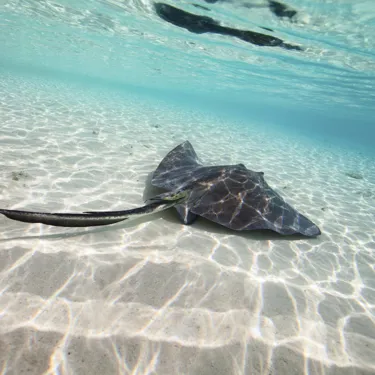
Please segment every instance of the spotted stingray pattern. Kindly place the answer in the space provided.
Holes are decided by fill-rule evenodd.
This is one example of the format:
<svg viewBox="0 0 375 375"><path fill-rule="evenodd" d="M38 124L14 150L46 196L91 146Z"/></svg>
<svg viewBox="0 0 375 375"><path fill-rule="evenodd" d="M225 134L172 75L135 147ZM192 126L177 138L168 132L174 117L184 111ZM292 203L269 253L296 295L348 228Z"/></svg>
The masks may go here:
<svg viewBox="0 0 375 375"><path fill-rule="evenodd" d="M264 173L251 171L242 164L222 166L203 166L199 161L195 151L190 143L186 141L178 146L167 154L153 174L152 185L171 191L187 190L189 193L186 201L176 207L180 217L185 224L191 224L199 215L207 219L234 230L247 230L268 229L284 235L288 235L297 233L307 236L316 236L321 234L320 229L307 218L298 212L267 184L264 178Z"/></svg>

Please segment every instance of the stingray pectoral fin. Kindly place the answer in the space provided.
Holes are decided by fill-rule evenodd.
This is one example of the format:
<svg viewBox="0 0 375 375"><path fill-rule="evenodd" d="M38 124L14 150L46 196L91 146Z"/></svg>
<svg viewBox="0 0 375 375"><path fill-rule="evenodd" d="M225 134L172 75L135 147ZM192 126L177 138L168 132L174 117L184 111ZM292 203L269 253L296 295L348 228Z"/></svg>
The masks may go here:
<svg viewBox="0 0 375 375"><path fill-rule="evenodd" d="M298 232L303 235L310 237L315 237L321 235L321 231L318 226L302 214L298 214Z"/></svg>
<svg viewBox="0 0 375 375"><path fill-rule="evenodd" d="M198 216L189 210L188 206L185 204L181 205L176 205L175 208L177 210L179 218L183 224L188 225L192 224L197 218Z"/></svg>

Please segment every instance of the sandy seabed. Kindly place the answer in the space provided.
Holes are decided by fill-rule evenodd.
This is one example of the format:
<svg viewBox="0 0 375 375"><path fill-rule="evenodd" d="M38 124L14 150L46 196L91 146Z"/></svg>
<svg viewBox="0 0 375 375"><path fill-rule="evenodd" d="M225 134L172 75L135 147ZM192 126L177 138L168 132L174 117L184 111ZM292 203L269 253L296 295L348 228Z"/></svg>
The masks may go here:
<svg viewBox="0 0 375 375"><path fill-rule="evenodd" d="M143 218L106 227L79 229L19 223L0 216L0 369L2 374L226 374L375 374L375 168L374 157L287 135L253 124L242 125L206 114L128 97L75 90L70 92L63 85L4 77L0 81L0 206L4 208L62 212L127 209L141 205L148 194L150 174L167 152L184 140L190 140L204 164L232 164L241 162L251 169L264 172L268 183L322 229L320 238L283 237L269 232L234 232L200 219L193 226L182 226L173 209Z"/></svg>

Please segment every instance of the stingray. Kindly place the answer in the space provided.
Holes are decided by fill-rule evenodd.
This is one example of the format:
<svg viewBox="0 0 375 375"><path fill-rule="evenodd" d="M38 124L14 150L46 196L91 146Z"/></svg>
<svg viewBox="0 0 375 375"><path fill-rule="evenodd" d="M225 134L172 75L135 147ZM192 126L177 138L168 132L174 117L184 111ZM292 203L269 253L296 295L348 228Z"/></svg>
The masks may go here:
<svg viewBox="0 0 375 375"><path fill-rule="evenodd" d="M81 213L50 213L0 209L0 213L11 219L23 222L34 223L41 223L49 225L67 227L82 227L107 225L122 221L134 216L145 215L174 207L177 211L181 221L186 225L191 224L200 216L230 229L240 231L263 230L270 230L285 235L299 234L311 237L321 234L320 230L315 224L292 207L275 191L265 181L263 172L257 172L247 169L243 164L216 166L205 166L200 162L194 149L189 141L185 141L167 154L153 173L151 184L166 191L147 200L144 206L133 209L118 211L92 211Z"/></svg>

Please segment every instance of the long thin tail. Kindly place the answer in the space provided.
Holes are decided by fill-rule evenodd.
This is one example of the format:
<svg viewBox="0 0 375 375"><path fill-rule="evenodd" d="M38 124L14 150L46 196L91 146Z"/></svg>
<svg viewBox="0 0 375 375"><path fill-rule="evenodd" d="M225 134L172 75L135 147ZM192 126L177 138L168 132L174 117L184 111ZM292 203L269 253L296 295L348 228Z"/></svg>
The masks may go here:
<svg viewBox="0 0 375 375"><path fill-rule="evenodd" d="M37 212L14 210L0 209L0 213L13 220L29 223L40 223L54 226L67 227L83 227L107 225L119 222L127 219L131 216L141 216L164 210L177 204L179 201L178 199L169 201L159 200L138 208L128 210L118 211L88 212L75 214L73 213L51 213Z"/></svg>

